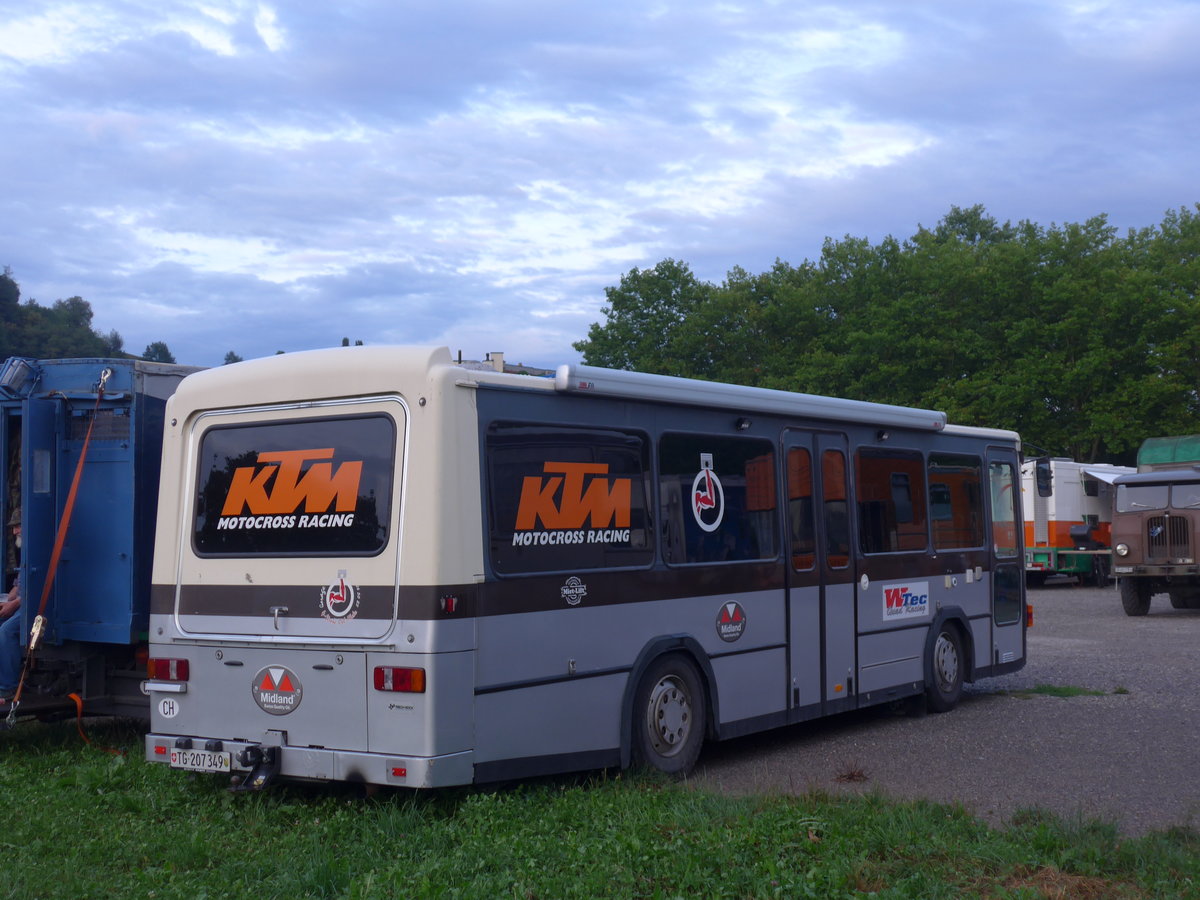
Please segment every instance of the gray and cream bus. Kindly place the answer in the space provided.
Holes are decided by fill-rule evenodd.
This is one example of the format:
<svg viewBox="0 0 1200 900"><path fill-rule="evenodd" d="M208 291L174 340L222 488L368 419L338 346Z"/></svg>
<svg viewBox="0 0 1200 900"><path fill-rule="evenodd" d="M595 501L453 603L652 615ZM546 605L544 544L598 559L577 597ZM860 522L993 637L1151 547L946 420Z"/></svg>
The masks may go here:
<svg viewBox="0 0 1200 900"><path fill-rule="evenodd" d="M151 606L147 758L187 770L232 773L249 790L278 777L432 787L636 764L675 774L690 771L704 743L902 699L944 712L957 704L964 682L1020 669L1027 658L1018 436L1013 432L949 425L939 412L582 366L562 366L552 378L484 371L456 365L446 349L358 347L282 355L198 372L184 380L167 407Z"/></svg>

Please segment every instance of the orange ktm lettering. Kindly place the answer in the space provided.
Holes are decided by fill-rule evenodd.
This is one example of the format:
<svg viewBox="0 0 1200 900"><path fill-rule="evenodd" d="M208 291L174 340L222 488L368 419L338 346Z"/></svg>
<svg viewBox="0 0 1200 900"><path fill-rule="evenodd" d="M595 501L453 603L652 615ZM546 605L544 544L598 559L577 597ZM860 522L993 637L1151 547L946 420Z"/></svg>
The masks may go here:
<svg viewBox="0 0 1200 900"><path fill-rule="evenodd" d="M548 477L530 476L524 477L515 530L535 530L539 521L545 529L578 529L589 523L591 528L630 527L631 512L632 478L608 478L609 465L605 464L587 463L545 462L543 470Z"/></svg>
<svg viewBox="0 0 1200 900"><path fill-rule="evenodd" d="M302 468L307 461L332 459L335 448L268 452L258 454L258 466L242 467L235 470L222 511L223 516L242 514L248 509L250 515L277 515L295 512L303 502L305 513L328 512L332 504L335 512L351 512L355 509L363 465L362 461L349 461L341 463L335 472L331 462L313 462L305 472Z"/></svg>

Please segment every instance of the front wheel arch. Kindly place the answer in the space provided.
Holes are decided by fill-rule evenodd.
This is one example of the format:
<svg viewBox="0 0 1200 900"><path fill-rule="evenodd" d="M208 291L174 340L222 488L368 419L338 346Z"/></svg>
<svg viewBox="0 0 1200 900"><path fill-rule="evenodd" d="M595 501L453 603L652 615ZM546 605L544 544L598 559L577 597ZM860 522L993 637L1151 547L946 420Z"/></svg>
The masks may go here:
<svg viewBox="0 0 1200 900"><path fill-rule="evenodd" d="M699 642L689 635L664 635L649 641L639 654L629 674L622 702L620 729L620 765L625 770L633 764L633 726L636 695L648 669L659 658L667 654L683 653L698 670L705 703L705 740L716 738L719 709L719 696L711 663Z"/></svg>

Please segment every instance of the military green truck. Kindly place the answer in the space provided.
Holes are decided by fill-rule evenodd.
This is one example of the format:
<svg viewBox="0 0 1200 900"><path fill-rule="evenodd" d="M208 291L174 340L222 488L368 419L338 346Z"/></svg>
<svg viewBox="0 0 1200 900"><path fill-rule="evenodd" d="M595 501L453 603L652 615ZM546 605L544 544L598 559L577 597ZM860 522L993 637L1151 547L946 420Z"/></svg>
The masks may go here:
<svg viewBox="0 0 1200 900"><path fill-rule="evenodd" d="M1200 609L1200 574L1196 543L1200 525L1200 435L1148 438L1139 449L1136 473L1115 478L1115 506L1112 520L1113 574L1118 578L1123 608L1129 616L1142 616L1148 613L1153 595L1166 593L1175 609Z"/></svg>

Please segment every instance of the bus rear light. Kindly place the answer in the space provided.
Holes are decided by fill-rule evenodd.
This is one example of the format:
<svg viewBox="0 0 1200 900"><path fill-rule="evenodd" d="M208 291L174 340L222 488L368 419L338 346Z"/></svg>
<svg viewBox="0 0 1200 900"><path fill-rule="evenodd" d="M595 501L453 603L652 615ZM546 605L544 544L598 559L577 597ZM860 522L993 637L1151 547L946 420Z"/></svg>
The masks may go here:
<svg viewBox="0 0 1200 900"><path fill-rule="evenodd" d="M156 756L166 756L168 753L168 749L165 745L161 744L155 744L153 750L153 751Z"/></svg>
<svg viewBox="0 0 1200 900"><path fill-rule="evenodd" d="M185 682L189 680L190 672L189 661L185 659L149 658L147 662L147 673L149 678L154 680L177 681Z"/></svg>
<svg viewBox="0 0 1200 900"><path fill-rule="evenodd" d="M374 686L376 690L388 692L419 693L425 693L425 669L382 666L377 666L373 672Z"/></svg>
<svg viewBox="0 0 1200 900"><path fill-rule="evenodd" d="M1027 604L1026 611L1026 628L1032 628L1034 623L1034 616L1032 604Z"/></svg>

